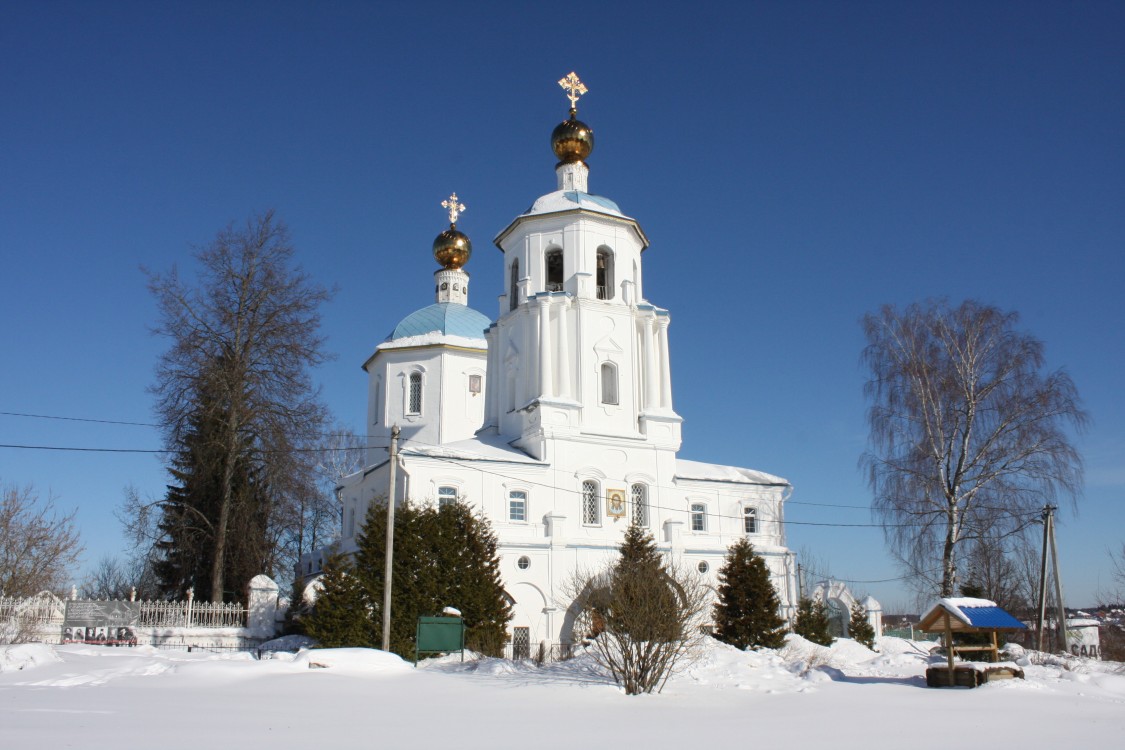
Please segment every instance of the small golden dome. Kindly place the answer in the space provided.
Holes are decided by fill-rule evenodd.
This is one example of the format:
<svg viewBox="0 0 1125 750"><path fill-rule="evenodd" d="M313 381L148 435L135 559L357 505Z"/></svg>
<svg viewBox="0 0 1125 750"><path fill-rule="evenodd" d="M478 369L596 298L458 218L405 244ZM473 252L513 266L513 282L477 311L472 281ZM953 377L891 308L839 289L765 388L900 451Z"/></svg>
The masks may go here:
<svg viewBox="0 0 1125 750"><path fill-rule="evenodd" d="M450 228L437 235L433 243L433 254L436 260L446 269L459 269L469 260L472 250L471 242L467 236L458 230L451 223Z"/></svg>
<svg viewBox="0 0 1125 750"><path fill-rule="evenodd" d="M554 130L551 137L552 148L560 164L581 162L588 158L594 147L594 135L592 129L584 123L576 119L576 109L571 108L570 113L570 118L559 124Z"/></svg>

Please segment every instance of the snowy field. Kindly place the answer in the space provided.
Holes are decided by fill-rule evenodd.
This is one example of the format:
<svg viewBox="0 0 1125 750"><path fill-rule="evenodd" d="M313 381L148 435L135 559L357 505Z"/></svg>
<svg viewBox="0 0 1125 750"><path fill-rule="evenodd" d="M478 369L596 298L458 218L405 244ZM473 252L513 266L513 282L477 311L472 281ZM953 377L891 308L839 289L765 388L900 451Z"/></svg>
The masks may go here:
<svg viewBox="0 0 1125 750"><path fill-rule="evenodd" d="M1119 664L1073 660L1038 666L1021 658L1028 679L992 683L977 689L929 689L924 686L925 644L886 638L878 655L846 639L826 650L793 636L782 651L744 652L713 642L693 666L671 681L661 695L626 697L584 657L545 667L487 659L461 663L456 657L434 660L417 669L393 656L365 649L314 650L258 662L248 655L79 646L0 646L0 749L145 748L209 750L224 748L568 748L740 748L782 743L789 747L1019 748L1120 747L1125 731L1125 676Z"/></svg>

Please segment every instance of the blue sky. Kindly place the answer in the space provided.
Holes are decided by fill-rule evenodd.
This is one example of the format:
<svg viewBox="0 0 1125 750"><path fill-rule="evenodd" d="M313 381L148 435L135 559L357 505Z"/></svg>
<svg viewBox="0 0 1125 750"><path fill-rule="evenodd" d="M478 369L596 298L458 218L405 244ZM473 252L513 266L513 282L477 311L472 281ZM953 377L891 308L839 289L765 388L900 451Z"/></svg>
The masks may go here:
<svg viewBox="0 0 1125 750"><path fill-rule="evenodd" d="M684 458L749 466L785 476L795 484L790 521L868 524L870 494L856 463L866 443L859 318L884 303L902 304L932 296L971 297L1021 312L1023 327L1046 341L1049 364L1072 374L1094 422L1078 443L1087 463L1087 486L1076 513L1064 512L1058 537L1068 604L1086 604L1111 583L1108 553L1125 539L1125 396L1122 391L1125 259L1125 7L1118 3L702 3L663 10L652 3L587 4L567 15L548 4L209 3L9 3L0 8L0 362L0 411L140 422L151 422L153 366L165 343L148 333L157 316L141 268L191 270L191 252L229 223L273 207L289 226L303 267L339 292L324 312L324 330L338 359L316 371L325 398L340 420L359 429L366 404L361 364L401 317L433 301L431 242L445 221L439 202L455 190L469 208L458 224L474 241L472 306L494 318L503 277L492 237L555 183L548 135L568 106L555 81L575 69L590 88L580 113L598 134L589 185L639 220L653 244L645 254L646 295L670 311L675 406L684 418ZM90 562L125 545L113 513L127 484L159 496L166 477L153 455L0 449L0 482L34 485L77 513ZM872 581L896 576L878 529L791 526L788 543L821 559L839 577ZM0 416L0 444L157 449L160 437L151 428ZM898 583L856 584L893 607L909 600Z"/></svg>

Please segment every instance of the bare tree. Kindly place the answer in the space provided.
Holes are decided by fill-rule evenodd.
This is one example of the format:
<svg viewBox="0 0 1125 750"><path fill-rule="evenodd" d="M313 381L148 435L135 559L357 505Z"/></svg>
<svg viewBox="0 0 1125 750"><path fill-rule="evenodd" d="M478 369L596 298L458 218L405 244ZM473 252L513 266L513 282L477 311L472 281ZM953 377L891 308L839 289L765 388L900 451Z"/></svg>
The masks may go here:
<svg viewBox="0 0 1125 750"><path fill-rule="evenodd" d="M634 524L626 533L619 560L606 570L590 575L578 575L569 587L581 612L576 625L579 634L591 637L593 657L629 695L660 692L670 676L693 657L705 637L702 629L703 617L710 599L701 579L666 564L648 533Z"/></svg>
<svg viewBox="0 0 1125 750"><path fill-rule="evenodd" d="M312 462L300 451L313 445L326 416L310 378L309 369L327 360L319 330L321 304L332 295L291 264L294 252L285 227L269 213L250 219L243 228L228 227L195 256L201 269L196 286L185 284L174 269L166 274L149 273L151 288L162 316L154 332L168 338L170 346L159 361L153 388L167 443L185 462L202 453L210 457L214 489L209 491L201 533L206 537L210 571L205 588L215 602L223 598L227 560L249 538L241 532L232 540L232 524L241 503L266 501L266 506L242 517L246 524L282 504L287 496L308 491ZM271 550L256 550L255 557L268 556Z"/></svg>
<svg viewBox="0 0 1125 750"><path fill-rule="evenodd" d="M75 512L63 515L56 513L53 498L41 499L33 488L4 485L0 495L0 596L15 597L30 597L42 591L59 591L65 586L72 574L83 548L74 525Z"/></svg>
<svg viewBox="0 0 1125 750"><path fill-rule="evenodd" d="M82 582L79 591L82 598L105 600L125 600L134 595L139 599L154 599L159 597L158 585L149 559L142 555L137 555L125 560L115 556L103 556Z"/></svg>
<svg viewBox="0 0 1125 750"><path fill-rule="evenodd" d="M1063 494L1073 498L1082 486L1082 462L1066 430L1083 428L1087 421L1074 384L1064 371L1044 372L1044 344L1031 335L1015 330L1019 316L970 300L953 309L945 300L912 305L901 311L889 305L863 319L867 343L862 358L872 372L865 389L869 398L870 450L862 457L874 492L873 510L894 552L912 575L933 585L944 597L956 593L962 544L990 535L998 539L1024 528L1038 517L1041 506Z"/></svg>

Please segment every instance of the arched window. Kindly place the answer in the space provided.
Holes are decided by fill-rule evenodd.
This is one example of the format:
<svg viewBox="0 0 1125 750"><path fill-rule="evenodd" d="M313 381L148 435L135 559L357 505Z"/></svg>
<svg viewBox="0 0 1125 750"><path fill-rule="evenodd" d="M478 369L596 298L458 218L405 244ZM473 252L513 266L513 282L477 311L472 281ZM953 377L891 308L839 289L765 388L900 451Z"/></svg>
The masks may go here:
<svg viewBox="0 0 1125 750"><path fill-rule="evenodd" d="M509 310L515 310L518 305L519 263L518 259L513 259L510 269L509 294Z"/></svg>
<svg viewBox="0 0 1125 750"><path fill-rule="evenodd" d="M601 387L601 404L619 404L617 368L615 364L606 362L601 365L600 371Z"/></svg>
<svg viewBox="0 0 1125 750"><path fill-rule="evenodd" d="M563 291L564 272L563 253L561 249L551 249L546 252L545 259L546 274L545 283L545 290L549 292Z"/></svg>
<svg viewBox="0 0 1125 750"><path fill-rule="evenodd" d="M587 525L599 523L599 516L600 504L599 500L598 483L592 480L585 480L582 484L582 522Z"/></svg>
<svg viewBox="0 0 1125 750"><path fill-rule="evenodd" d="M756 508L750 507L746 507L743 509L744 529L744 533L749 534L756 534L758 531L758 521Z"/></svg>
<svg viewBox="0 0 1125 750"><path fill-rule="evenodd" d="M419 372L412 372L409 377L408 403L407 413L413 415L420 415L422 412L422 374Z"/></svg>
<svg viewBox="0 0 1125 750"><path fill-rule="evenodd" d="M598 249L596 259L596 293L597 299L605 300L614 299L614 259L612 251L607 248L603 247Z"/></svg>
<svg viewBox="0 0 1125 750"><path fill-rule="evenodd" d="M706 505L702 503L693 503L691 506L691 531L696 532L702 532L706 531Z"/></svg>
<svg viewBox="0 0 1125 750"><path fill-rule="evenodd" d="M642 483L634 483L631 487L632 515L632 522L638 526L648 526L649 522L648 511L648 507L647 486Z"/></svg>

